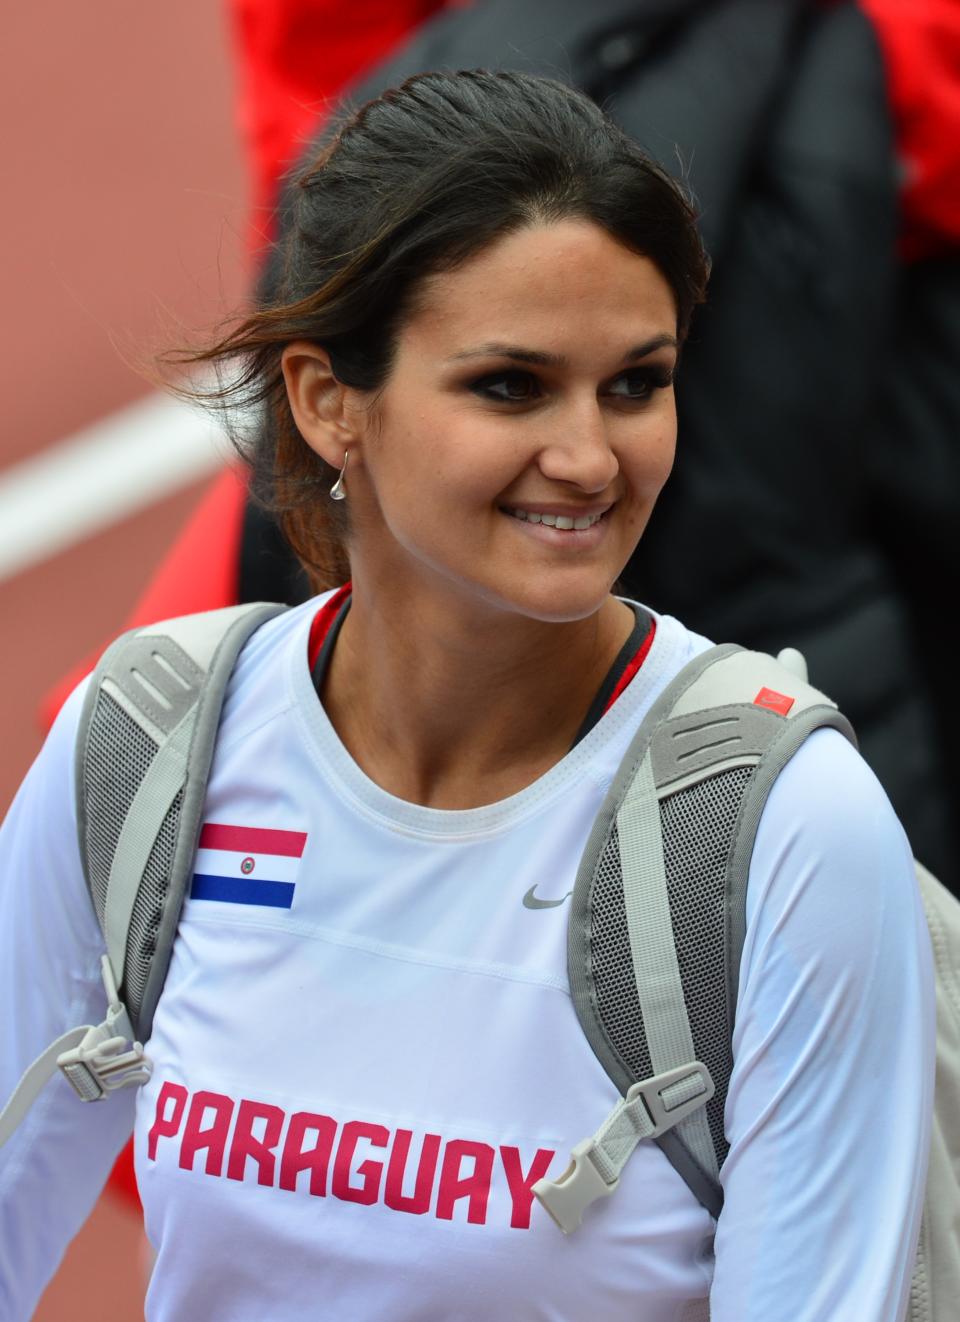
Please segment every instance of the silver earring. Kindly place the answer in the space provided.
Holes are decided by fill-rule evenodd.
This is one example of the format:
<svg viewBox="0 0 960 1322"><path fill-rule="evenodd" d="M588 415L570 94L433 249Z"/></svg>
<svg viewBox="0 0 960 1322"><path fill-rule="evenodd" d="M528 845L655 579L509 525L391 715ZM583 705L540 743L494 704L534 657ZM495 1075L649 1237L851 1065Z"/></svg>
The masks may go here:
<svg viewBox="0 0 960 1322"><path fill-rule="evenodd" d="M330 498L336 501L341 501L345 499L347 494L345 489L344 480L349 457L349 451L345 451L343 463L336 481L329 491Z"/></svg>

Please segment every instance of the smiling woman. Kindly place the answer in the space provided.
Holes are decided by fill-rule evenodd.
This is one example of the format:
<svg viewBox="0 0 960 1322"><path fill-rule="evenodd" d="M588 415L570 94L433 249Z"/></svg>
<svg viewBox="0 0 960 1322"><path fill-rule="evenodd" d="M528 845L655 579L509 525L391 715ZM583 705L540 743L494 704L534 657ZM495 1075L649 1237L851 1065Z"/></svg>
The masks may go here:
<svg viewBox="0 0 960 1322"><path fill-rule="evenodd" d="M29 1245L30 1271L8 1272L0 1250L0 1313L22 1317L134 1124L138 1179L157 1260L147 1308L149 1318L295 1319L342 1318L677 1322L724 1322L898 1322L919 1222L932 1075L928 951L904 837L876 783L839 732L822 728L798 749L765 801L750 865L729 1092L714 1121L724 1154L720 1219L653 1142L642 1142L608 1198L567 1242L534 1200L534 1186L559 1182L565 1155L620 1098L573 1014L565 924L579 860L640 726L707 641L612 591L671 471L677 437L673 375L707 272L691 209L678 188L586 98L559 84L517 73L422 74L360 109L298 185L280 298L189 359L226 369L215 405L263 405L269 424L240 446L320 591L317 598L263 625L245 645L227 691L191 881L147 1048L155 1068L135 1107L117 1100L84 1127L64 1089L0 1151L0 1235ZM0 849L0 1002L35 984L33 949L42 945L46 978L18 1015L16 1040L0 1054L0 1094L64 1024L96 1007L101 940L78 859L71 795L79 697L67 704L4 829ZM631 826L622 848L663 866L657 822ZM686 825L710 854L716 822L705 809ZM764 687L755 700L770 720L795 700ZM865 1116L904 1143L866 1150ZM898 1079L897 1090L873 1087L879 1058ZM636 991L628 960L615 974ZM50 1171L69 1172L69 1199Z"/></svg>
<svg viewBox="0 0 960 1322"><path fill-rule="evenodd" d="M597 611L636 544L672 464L676 425L672 383L676 354L676 302L668 283L649 259L637 255L590 221L568 220L528 226L499 238L453 270L430 276L396 338L391 369L375 400L336 381L328 351L302 340L286 347L282 358L290 403L302 437L331 466L350 453L351 569L356 588L367 577L393 580L411 601L423 585L457 599L480 594L490 608L548 619L571 619Z"/></svg>
<svg viewBox="0 0 960 1322"><path fill-rule="evenodd" d="M275 304L249 316L226 338L188 360L240 366L217 403L266 404L271 424L237 443L253 468L254 490L273 508L318 588L353 580L351 607L321 683L324 706L355 760L386 789L434 807L470 807L521 788L563 756L637 618L609 592L637 543L672 464L676 426L672 373L695 306L702 298L708 269L690 206L676 185L585 97L553 82L510 74L421 75L361 109L298 184L285 260L286 280ZM546 671L539 657L565 623L563 650ZM471 687L500 690L498 704L462 702ZM344 466L340 503L319 500Z"/></svg>
<svg viewBox="0 0 960 1322"><path fill-rule="evenodd" d="M474 806L523 787L535 775L534 758L546 769L568 748L604 675L634 626L634 613L609 592L637 543L672 464L676 429L672 378L676 357L676 300L656 266L589 221L567 220L525 227L502 236L452 270L430 277L397 335L389 376L373 397L337 381L328 350L300 339L284 349L282 358L291 409L303 439L331 467L349 454L350 558L354 601L329 671L324 703L361 765L395 793L444 807ZM488 638L482 661L494 673L526 656L535 667L527 676L542 699L554 688L556 716L546 741L515 670L512 701L486 708L467 732L459 706L464 678L460 656L479 633ZM397 626L389 649L376 647L385 622L374 586L388 584L400 615L429 620L451 661L446 671L411 663L426 649ZM402 681L414 730L394 763L377 744L364 745L362 729L373 734L396 693L392 672L398 664L412 673ZM544 642L565 621L564 654L545 677L533 637L545 623ZM424 741L423 708L431 710L438 744L428 754ZM356 657L378 655L384 660L357 672ZM477 659L471 682L487 684ZM417 674L427 686L417 701Z"/></svg>

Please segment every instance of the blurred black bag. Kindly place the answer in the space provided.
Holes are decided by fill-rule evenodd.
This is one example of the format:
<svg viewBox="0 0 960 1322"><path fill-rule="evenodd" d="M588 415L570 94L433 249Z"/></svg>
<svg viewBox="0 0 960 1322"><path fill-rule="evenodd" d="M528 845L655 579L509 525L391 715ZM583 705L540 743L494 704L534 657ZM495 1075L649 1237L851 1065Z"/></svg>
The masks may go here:
<svg viewBox="0 0 960 1322"><path fill-rule="evenodd" d="M855 4L757 0L563 0L515 5L512 0L482 0L468 9L443 12L347 95L347 107L359 105L416 72L432 68L507 67L550 76L587 91L663 165L693 189L714 271L709 302L696 316L679 375L680 444L675 472L621 581L628 593L713 638L736 637L750 647L775 652L787 642L803 649L816 683L835 696L857 726L862 751L881 779L918 852L951 887L959 877L949 806L957 785L953 759L946 758L958 718L935 701L945 648L942 628L917 639L931 592L914 571L920 545L951 523L960 461L953 439L960 410L948 349L932 364L913 331L926 320L910 290L947 302L936 321L960 350L960 281L946 295L922 288L895 260L896 196L893 143L882 62L872 28ZM940 382L939 408L923 407L936 385L926 382L907 399L915 358ZM260 292L267 302L279 294L280 250L269 260ZM943 461L911 468L908 486L896 481L903 450ZM896 537L886 498L899 493L907 536ZM259 578L240 599L280 596ZM261 537L263 516L251 512L247 531ZM925 517L936 503L949 506L950 519ZM890 420L907 416L909 431L895 431ZM891 348L898 316L907 333ZM281 202L280 232L289 219Z"/></svg>

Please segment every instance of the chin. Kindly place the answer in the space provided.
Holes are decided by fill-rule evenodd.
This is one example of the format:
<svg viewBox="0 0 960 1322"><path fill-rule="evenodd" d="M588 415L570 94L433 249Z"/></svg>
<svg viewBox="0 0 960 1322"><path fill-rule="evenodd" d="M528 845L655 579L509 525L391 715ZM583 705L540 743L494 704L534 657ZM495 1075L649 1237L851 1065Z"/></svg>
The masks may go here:
<svg viewBox="0 0 960 1322"><path fill-rule="evenodd" d="M569 623L589 618L600 610L610 595L613 583L589 588L559 590L556 586L545 583L537 589L501 597L501 602L510 612L545 623Z"/></svg>

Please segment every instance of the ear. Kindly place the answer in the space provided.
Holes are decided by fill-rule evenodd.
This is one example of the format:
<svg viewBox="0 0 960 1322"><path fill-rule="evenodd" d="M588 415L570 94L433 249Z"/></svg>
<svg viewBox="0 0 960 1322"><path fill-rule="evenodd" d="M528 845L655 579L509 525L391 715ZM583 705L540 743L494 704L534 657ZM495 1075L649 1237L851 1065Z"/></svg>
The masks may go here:
<svg viewBox="0 0 960 1322"><path fill-rule="evenodd" d="M308 341L295 341L285 347L281 357L281 364L291 410L298 429L306 442L320 457L333 467L339 469L356 436L348 421L347 398L349 391L334 375L329 354L320 346Z"/></svg>

